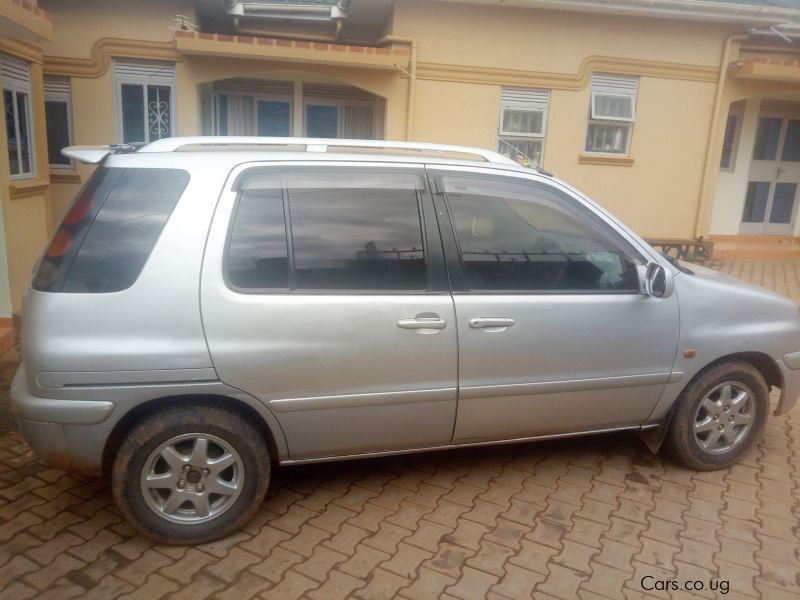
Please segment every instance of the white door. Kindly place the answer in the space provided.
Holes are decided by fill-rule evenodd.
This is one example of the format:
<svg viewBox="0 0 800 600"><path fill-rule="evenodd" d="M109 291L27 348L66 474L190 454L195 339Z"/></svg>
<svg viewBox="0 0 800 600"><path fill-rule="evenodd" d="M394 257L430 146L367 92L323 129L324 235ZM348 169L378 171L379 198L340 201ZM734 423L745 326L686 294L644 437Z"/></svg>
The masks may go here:
<svg viewBox="0 0 800 600"><path fill-rule="evenodd" d="M740 232L746 234L778 235L791 236L794 230L800 185L800 117L789 117L763 113L759 120L748 182Z"/></svg>

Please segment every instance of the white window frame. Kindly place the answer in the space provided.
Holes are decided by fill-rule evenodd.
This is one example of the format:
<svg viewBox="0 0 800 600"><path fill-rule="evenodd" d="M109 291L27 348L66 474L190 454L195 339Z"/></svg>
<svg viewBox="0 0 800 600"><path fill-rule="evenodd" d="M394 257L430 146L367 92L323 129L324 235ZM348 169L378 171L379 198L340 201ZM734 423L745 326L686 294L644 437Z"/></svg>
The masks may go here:
<svg viewBox="0 0 800 600"><path fill-rule="evenodd" d="M213 127L214 135L223 135L219 133L219 100L220 96L233 97L237 96L253 98L253 120L256 130L252 135L258 135L258 101L277 102L284 102L289 104L289 137L294 136L293 128L294 112L294 104L291 94L244 94L228 93L224 92L214 92L213 97ZM235 135L229 133L226 135Z"/></svg>
<svg viewBox="0 0 800 600"><path fill-rule="evenodd" d="M584 153L614 156L629 156L632 143L634 126L636 119L636 107L638 96L639 76L593 73L589 112L584 147ZM593 125L600 126L612 126L621 127L627 130L625 147L620 151L590 149L588 145ZM620 117L597 114L596 101L600 96L630 99L631 117Z"/></svg>
<svg viewBox="0 0 800 600"><path fill-rule="evenodd" d="M308 137L307 109L309 105L318 106L333 106L337 108L337 139L342 139L344 128L344 113L343 109L348 106L353 107L363 107L372 109L372 118L373 138L376 127L375 121L377 112L375 102L359 100L348 100L329 99L310 97L303 97L303 111L302 119L303 125L303 135Z"/></svg>
<svg viewBox="0 0 800 600"><path fill-rule="evenodd" d="M149 86L170 87L170 107L169 133L166 137L171 137L175 135L176 112L176 86L175 63L171 62L132 59L113 59L113 76L117 143L123 143L124 136L122 102L122 85L139 85L143 87L144 123L145 140L134 141L128 143L151 143L148 120L148 109L147 102Z"/></svg>
<svg viewBox="0 0 800 600"><path fill-rule="evenodd" d="M526 141L528 140L541 142L541 151L538 163L532 166L541 166L544 162L545 143L547 131L547 125L549 113L550 91L543 89L502 88L501 93L501 101L500 118L498 128L498 135L500 141L498 150L504 154L509 150L507 145L516 140ZM505 114L508 109L519 112L538 113L542 115L541 123L542 123L541 131L536 133L507 131L503 129L505 120Z"/></svg>
<svg viewBox="0 0 800 600"><path fill-rule="evenodd" d="M10 174L10 180L34 179L37 174L35 134L34 136L32 113L32 96L30 82L30 66L27 62L0 53L0 67L3 71L2 84L2 92L8 91L12 93L13 110L15 130L15 139L20 140L20 125L18 101L18 94L24 94L27 99L24 118L27 128L29 152L29 171L23 173L21 161L18 157L18 174ZM4 102L0 102L4 111L6 110ZM9 76L13 71L16 76ZM5 129L5 113L3 126Z"/></svg>
<svg viewBox="0 0 800 600"><path fill-rule="evenodd" d="M44 77L44 93L45 103L50 102L60 102L66 104L67 122L67 139L70 146L74 144L73 130L72 103L71 82L69 78L51 77ZM59 171L75 171L74 161L70 159L68 164L49 164L49 169Z"/></svg>

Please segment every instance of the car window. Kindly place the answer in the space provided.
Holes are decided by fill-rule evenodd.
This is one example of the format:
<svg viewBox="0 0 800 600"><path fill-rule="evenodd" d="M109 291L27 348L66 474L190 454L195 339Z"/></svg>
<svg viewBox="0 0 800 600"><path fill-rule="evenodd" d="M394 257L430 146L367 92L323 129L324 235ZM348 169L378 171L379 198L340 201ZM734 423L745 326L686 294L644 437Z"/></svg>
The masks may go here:
<svg viewBox="0 0 800 600"><path fill-rule="evenodd" d="M624 248L624 241L600 219L567 195L549 186L530 181L517 181L457 175L446 175L441 178L451 212L468 289L476 290L552 292L638 292L639 286L635 257Z"/></svg>
<svg viewBox="0 0 800 600"><path fill-rule="evenodd" d="M425 254L418 193L424 186L418 174L338 169L337 172L288 172L262 171L253 175L242 184L226 257L226 270L229 281L235 287L253 290L275 288L298 290L410 291L427 289Z"/></svg>
<svg viewBox="0 0 800 600"><path fill-rule="evenodd" d="M80 293L105 293L121 291L131 286L139 276L178 201L189 182L189 173L183 170L143 168L131 169L99 167L78 195L41 260L33 281L34 290Z"/></svg>

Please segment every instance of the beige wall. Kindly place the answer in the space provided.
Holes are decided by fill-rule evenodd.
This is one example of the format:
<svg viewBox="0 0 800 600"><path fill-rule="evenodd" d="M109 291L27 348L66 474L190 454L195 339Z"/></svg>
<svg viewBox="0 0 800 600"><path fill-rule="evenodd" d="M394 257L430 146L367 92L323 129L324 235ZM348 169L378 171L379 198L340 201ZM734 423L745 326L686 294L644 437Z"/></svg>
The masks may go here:
<svg viewBox="0 0 800 600"><path fill-rule="evenodd" d="M728 27L684 23L500 7L458 6L446 3L399 0L396 6L393 33L417 38L422 82L417 87L413 139L457 143L496 149L502 84L515 86L522 77L527 85L551 90L543 166L599 201L643 236L693 236L708 133L716 87L716 71ZM585 143L592 62L614 66L602 70L640 75L636 120L630 154L633 164L611 161L605 165L581 163ZM433 64L461 67L449 82L446 68L436 69L434 81L425 79L426 65Z"/></svg>

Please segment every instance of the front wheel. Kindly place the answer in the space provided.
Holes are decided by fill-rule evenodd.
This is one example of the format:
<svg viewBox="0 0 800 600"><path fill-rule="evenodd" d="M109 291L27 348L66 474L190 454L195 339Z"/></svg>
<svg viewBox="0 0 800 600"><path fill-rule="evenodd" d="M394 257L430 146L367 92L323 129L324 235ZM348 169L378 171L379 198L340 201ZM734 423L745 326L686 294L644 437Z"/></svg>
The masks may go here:
<svg viewBox="0 0 800 600"><path fill-rule="evenodd" d="M257 510L266 492L270 474L270 463L266 447L259 431L238 413L226 409L206 406L177 406L153 413L137 424L124 441L115 459L112 474L112 486L115 499L125 517L146 535L166 544L184 544L205 543L228 535L243 525Z"/></svg>
<svg viewBox="0 0 800 600"><path fill-rule="evenodd" d="M699 470L710 470L724 468L734 463L754 445L764 428L769 408L769 388L760 372L745 362L733 361L717 365L698 375L687 387L679 397L665 441L666 447L677 460L691 468Z"/></svg>

